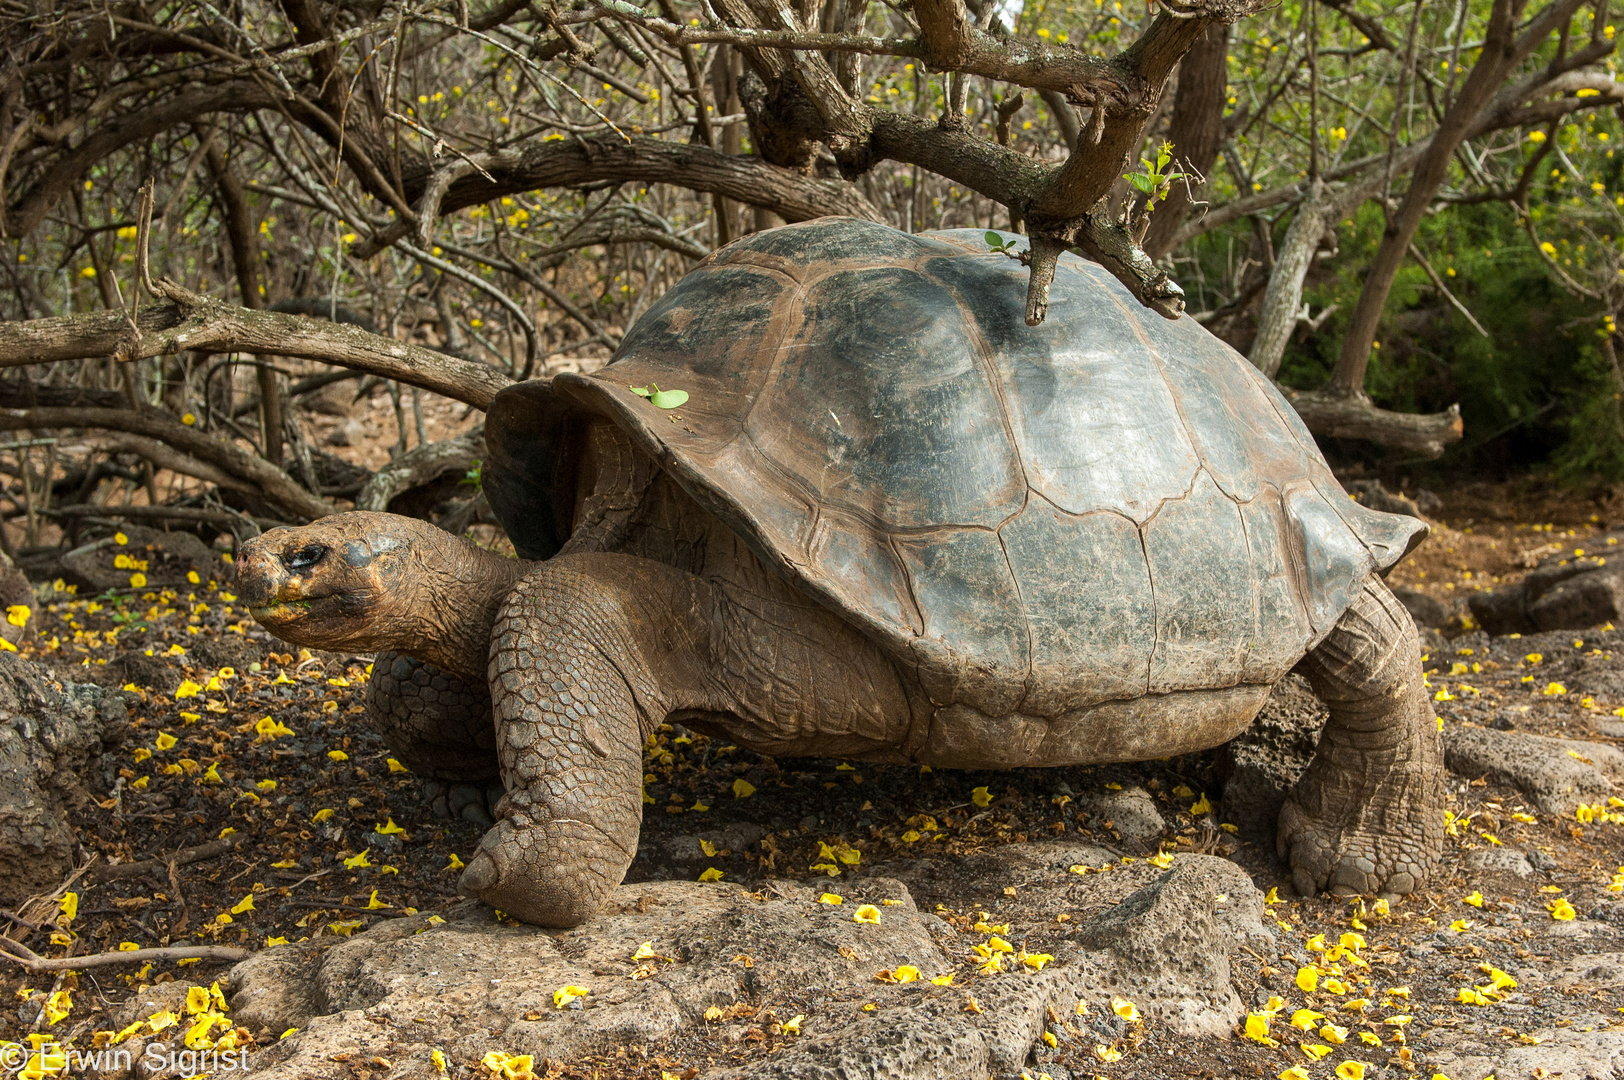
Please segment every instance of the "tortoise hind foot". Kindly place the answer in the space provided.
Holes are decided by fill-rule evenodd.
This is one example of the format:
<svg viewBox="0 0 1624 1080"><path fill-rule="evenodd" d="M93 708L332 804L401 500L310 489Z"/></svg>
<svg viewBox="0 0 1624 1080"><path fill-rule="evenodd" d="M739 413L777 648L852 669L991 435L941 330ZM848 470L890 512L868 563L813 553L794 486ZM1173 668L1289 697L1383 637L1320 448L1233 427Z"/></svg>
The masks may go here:
<svg viewBox="0 0 1624 1080"><path fill-rule="evenodd" d="M1339 895L1399 896L1420 887L1440 858L1443 846L1443 761L1436 720L1422 679L1419 648L1412 620L1379 579L1373 576L1333 632L1298 666L1331 712L1312 762L1287 799L1280 813L1277 837L1278 853L1291 867L1294 889L1304 896L1327 889Z"/></svg>

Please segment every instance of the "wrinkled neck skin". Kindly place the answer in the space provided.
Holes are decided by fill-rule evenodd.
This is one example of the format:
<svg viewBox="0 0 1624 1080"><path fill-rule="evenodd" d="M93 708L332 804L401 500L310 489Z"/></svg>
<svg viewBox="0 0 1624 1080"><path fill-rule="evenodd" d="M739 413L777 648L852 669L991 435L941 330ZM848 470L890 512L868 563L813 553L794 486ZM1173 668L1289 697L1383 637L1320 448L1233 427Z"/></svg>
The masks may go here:
<svg viewBox="0 0 1624 1080"><path fill-rule="evenodd" d="M534 563L501 557L441 531L434 541L415 548L413 557L420 564L409 578L416 596L399 621L395 649L481 685L488 677L491 633L499 606L517 582L527 573Z"/></svg>

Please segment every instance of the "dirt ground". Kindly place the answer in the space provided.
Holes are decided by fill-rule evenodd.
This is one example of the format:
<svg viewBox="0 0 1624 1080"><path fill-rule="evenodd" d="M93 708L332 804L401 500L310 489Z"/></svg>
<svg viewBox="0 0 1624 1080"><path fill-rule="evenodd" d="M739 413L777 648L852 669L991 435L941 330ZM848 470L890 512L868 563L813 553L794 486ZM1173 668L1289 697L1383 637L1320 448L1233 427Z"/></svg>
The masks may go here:
<svg viewBox="0 0 1624 1080"><path fill-rule="evenodd" d="M645 759L648 796L641 847L629 881L712 870L750 886L776 876L849 885L910 859L994 852L1002 845L1056 837L1088 839L1133 860L1146 854L1082 808L1089 792L1139 785L1152 793L1169 825L1161 845L1170 850L1229 854L1269 896L1279 950L1235 956L1236 986L1254 1009L1283 998L1270 1032L1274 1048L1248 1038L1180 1039L1146 1026L1107 1063L1091 1041L1061 1042L1029 1071L1031 1076L1168 1077L1277 1076L1295 1066L1311 1077L1434 1076L1429 1062L1464 1045L1534 1046L1565 1030L1588 1034L1624 1026L1624 993L1617 978L1558 984L1540 976L1590 956L1624 953L1624 824L1542 813L1520 791L1480 777L1449 777L1450 836L1444 865L1422 891L1385 913L1363 903L1294 896L1269 834L1226 829L1216 752L1140 764L1007 772L960 772L813 760L772 760L678 729L664 729ZM203 942L257 949L314 935L345 934L404 913L442 911L456 901L457 866L471 854L484 826L434 816L416 778L393 763L363 714L367 658L303 654L263 636L236 599L225 572L187 592L82 597L54 591L25 651L65 678L125 688L133 707L119 783L77 823L91 864L159 859L225 838L237 843L214 858L98 885L70 882L78 910L64 921L57 896L17 910L14 935L47 956ZM1624 745L1624 644L1611 628L1522 639L1430 635L1426 665L1444 724L1497 724L1532 733ZM1503 488L1446 495L1439 530L1391 579L1442 597L1513 578L1554 545L1577 545L1615 521L1604 507ZM41 995L67 989L72 1011L48 1030L89 1040L139 988L175 979L208 987L229 965L206 962L52 979L0 968L0 1040L22 1040L36 1025ZM550 1063L550 1076L661 1079L761 1059L793 1036L733 1044L718 1037L589 1061ZM968 933L976 922L1002 923L1017 906L1002 882L961 879L914 898ZM1300 989L1296 973L1351 934L1364 942L1341 959L1347 993ZM673 863L671 838L734 828L745 842L696 863ZM1348 1030L1341 1045L1286 1023L1296 1009L1313 1008ZM335 1061L332 1076L387 1076L384 1064ZM1495 851L1523 851L1533 872L1519 877ZM1028 949L1042 949L1044 926L1014 927ZM262 1045L279 1033L241 1031L247 1045ZM1496 970L1524 985L1495 988ZM982 979L967 960L960 984Z"/></svg>

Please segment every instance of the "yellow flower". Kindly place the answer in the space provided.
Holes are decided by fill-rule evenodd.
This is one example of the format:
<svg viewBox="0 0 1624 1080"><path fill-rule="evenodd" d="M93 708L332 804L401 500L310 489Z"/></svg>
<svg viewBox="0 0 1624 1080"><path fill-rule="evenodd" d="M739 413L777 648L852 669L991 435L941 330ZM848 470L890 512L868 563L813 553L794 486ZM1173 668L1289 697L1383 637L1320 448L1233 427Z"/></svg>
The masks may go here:
<svg viewBox="0 0 1624 1080"><path fill-rule="evenodd" d="M1347 1029L1331 1024L1326 1024L1319 1029L1319 1034L1325 1041L1334 1045L1340 1045L1344 1044L1349 1033Z"/></svg>
<svg viewBox="0 0 1624 1080"><path fill-rule="evenodd" d="M144 747L138 747L131 751L132 760L136 763L140 763L149 759L152 755L152 751Z"/></svg>
<svg viewBox="0 0 1624 1080"><path fill-rule="evenodd" d="M1306 993L1315 991L1317 987L1319 974L1318 969L1312 966L1303 966L1298 969L1295 981L1300 990Z"/></svg>
<svg viewBox="0 0 1624 1080"><path fill-rule="evenodd" d="M699 876L698 880L702 882L712 882L721 880L724 875L722 871L716 868L712 867L702 872Z"/></svg>
<svg viewBox="0 0 1624 1080"><path fill-rule="evenodd" d="M147 578L143 573L137 572L130 576L129 580L131 588L141 588L147 586Z"/></svg>
<svg viewBox="0 0 1624 1080"><path fill-rule="evenodd" d="M1538 144L1544 142L1546 138L1545 132L1536 130L1528 133L1527 138L1529 142Z"/></svg>
<svg viewBox="0 0 1624 1080"><path fill-rule="evenodd" d="M344 865L349 869L355 869L373 866L367 857L370 849L369 848L360 853L344 860Z"/></svg>
<svg viewBox="0 0 1624 1080"><path fill-rule="evenodd" d="M387 908L391 906L378 900L377 895L377 889L371 890L368 903L364 907L369 910L375 910Z"/></svg>
<svg viewBox="0 0 1624 1080"><path fill-rule="evenodd" d="M1559 696L1567 694L1567 689L1563 684L1556 682L1549 682L1542 693L1546 696Z"/></svg>
<svg viewBox="0 0 1624 1080"><path fill-rule="evenodd" d="M465 865L461 859L454 852L449 855L450 860L446 870L458 870L463 869Z"/></svg>
<svg viewBox="0 0 1624 1080"><path fill-rule="evenodd" d="M568 1006L571 1002L588 995L590 991L586 988L575 985L564 985L555 990L554 995L555 1007L562 1009Z"/></svg>
<svg viewBox="0 0 1624 1080"><path fill-rule="evenodd" d="M819 898L818 902L825 904L836 905L844 903L844 899L841 895L828 892L824 892Z"/></svg>
<svg viewBox="0 0 1624 1080"><path fill-rule="evenodd" d="M1484 899L1480 891L1475 891L1470 895L1462 898L1462 902L1478 908L1483 908Z"/></svg>
<svg viewBox="0 0 1624 1080"><path fill-rule="evenodd" d="M1107 1064L1117 1062L1122 1056L1122 1052L1114 1047L1109 1047L1101 1045L1096 1045L1094 1052L1099 1059Z"/></svg>
<svg viewBox="0 0 1624 1080"><path fill-rule="evenodd" d="M804 1018L800 1013L795 1016L781 1025L783 1033L787 1035L800 1035L800 1026Z"/></svg>
<svg viewBox="0 0 1624 1080"><path fill-rule="evenodd" d="M1052 962L1054 958L1052 954L1042 953L1031 953L1026 954L1021 957L1022 962L1027 966L1039 971L1041 971L1048 962Z"/></svg>
<svg viewBox="0 0 1624 1080"><path fill-rule="evenodd" d="M895 981L900 984L916 981L920 978L920 971L916 966L903 964L895 968L892 974Z"/></svg>
<svg viewBox="0 0 1624 1080"><path fill-rule="evenodd" d="M242 914L255 909L254 901L254 897L251 892L230 909L230 913L234 915Z"/></svg>
<svg viewBox="0 0 1624 1080"><path fill-rule="evenodd" d="M198 684L189 679L182 682L175 692L175 700L181 700L187 698L196 697L203 688Z"/></svg>
<svg viewBox="0 0 1624 1080"><path fill-rule="evenodd" d="M1317 1044L1299 1043L1299 1049L1313 1060L1317 1061L1332 1053L1332 1047L1322 1044Z"/></svg>
<svg viewBox="0 0 1624 1080"><path fill-rule="evenodd" d="M880 913L878 908L873 905L865 904L857 907L852 920L859 923L874 924L880 924Z"/></svg>
<svg viewBox="0 0 1624 1080"><path fill-rule="evenodd" d="M1559 898L1547 906L1553 919L1560 921L1573 921L1576 916L1576 911L1565 898Z"/></svg>
<svg viewBox="0 0 1624 1080"><path fill-rule="evenodd" d="M1167 869L1173 864L1174 858L1172 852L1166 851L1162 851L1158 855L1150 857L1146 861L1160 869Z"/></svg>
<svg viewBox="0 0 1624 1080"><path fill-rule="evenodd" d="M1365 1073L1365 1065L1359 1061L1348 1060L1338 1065L1335 1071L1338 1080L1363 1080Z"/></svg>
<svg viewBox="0 0 1624 1080"><path fill-rule="evenodd" d="M321 823L329 820L334 817L336 812L330 808L324 808L317 811L312 820L316 823Z"/></svg>
<svg viewBox="0 0 1624 1080"><path fill-rule="evenodd" d="M1318 1021L1325 1018L1324 1014L1308 1008L1301 1008L1294 1011L1290 1021L1291 1026L1304 1031L1312 1030Z"/></svg>
<svg viewBox="0 0 1624 1080"><path fill-rule="evenodd" d="M335 749L327 752L327 757L334 762L341 763L348 760L348 756L346 752L342 750Z"/></svg>
<svg viewBox="0 0 1624 1080"><path fill-rule="evenodd" d="M990 803L992 798L986 786L980 786L972 789L971 800L977 807L986 808Z"/></svg>
<svg viewBox="0 0 1624 1080"><path fill-rule="evenodd" d="M1203 792L1200 799L1190 807L1190 814L1197 817L1211 813L1214 808Z"/></svg>
<svg viewBox="0 0 1624 1080"><path fill-rule="evenodd" d="M949 972L934 977L930 980L933 985L942 986L953 986L954 972Z"/></svg>
<svg viewBox="0 0 1624 1080"><path fill-rule="evenodd" d="M31 609L24 605L12 605L6 608L6 615L8 623L19 628L25 627L31 614Z"/></svg>
<svg viewBox="0 0 1624 1080"><path fill-rule="evenodd" d="M156 748L160 751L166 751L175 746L178 740L175 736L165 733L160 732L155 739Z"/></svg>
<svg viewBox="0 0 1624 1080"><path fill-rule="evenodd" d="M394 823L390 815L385 824L376 824L374 830L377 835L394 835L404 833L406 830Z"/></svg>
<svg viewBox="0 0 1624 1080"><path fill-rule="evenodd" d="M1455 932L1460 933L1467 932L1471 926L1470 920L1456 920L1450 923L1450 929Z"/></svg>
<svg viewBox="0 0 1624 1080"><path fill-rule="evenodd" d="M390 773L408 773L411 771L396 759L392 758L387 758L386 763Z"/></svg>
<svg viewBox="0 0 1624 1080"><path fill-rule="evenodd" d="M749 797L755 793L755 787L743 778L736 778L732 786L732 790L736 799L741 799Z"/></svg>
<svg viewBox="0 0 1624 1080"><path fill-rule="evenodd" d="M1309 1080L1309 1073L1301 1066L1291 1066L1281 1072L1278 1076L1278 1080Z"/></svg>
<svg viewBox="0 0 1624 1080"><path fill-rule="evenodd" d="M1129 1000L1119 997L1112 997L1111 1005L1113 1013L1131 1023L1141 1022L1142 1018L1135 1004Z"/></svg>
<svg viewBox="0 0 1624 1080"><path fill-rule="evenodd" d="M1277 1040L1270 1038L1268 1034L1271 1014L1267 1012L1253 1012L1247 1016L1244 1026L1243 1037L1270 1047L1275 1047L1279 1045Z"/></svg>

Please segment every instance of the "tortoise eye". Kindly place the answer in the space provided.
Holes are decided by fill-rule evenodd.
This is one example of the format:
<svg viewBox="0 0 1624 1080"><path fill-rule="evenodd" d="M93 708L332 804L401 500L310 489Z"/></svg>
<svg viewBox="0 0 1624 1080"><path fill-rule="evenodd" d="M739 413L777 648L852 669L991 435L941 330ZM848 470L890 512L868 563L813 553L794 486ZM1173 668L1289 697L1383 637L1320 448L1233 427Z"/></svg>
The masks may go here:
<svg viewBox="0 0 1624 1080"><path fill-rule="evenodd" d="M317 564L327 553L327 547L320 545L308 545L294 552L286 561L287 566L294 570L301 570Z"/></svg>

